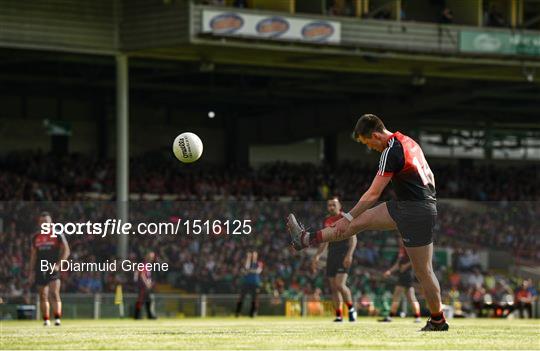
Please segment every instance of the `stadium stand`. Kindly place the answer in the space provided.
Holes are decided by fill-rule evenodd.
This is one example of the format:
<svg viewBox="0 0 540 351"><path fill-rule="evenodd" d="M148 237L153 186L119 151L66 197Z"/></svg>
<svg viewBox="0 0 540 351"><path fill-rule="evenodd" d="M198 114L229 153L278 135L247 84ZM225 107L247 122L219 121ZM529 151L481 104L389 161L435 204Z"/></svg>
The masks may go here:
<svg viewBox="0 0 540 351"><path fill-rule="evenodd" d="M170 273L158 273L158 279L186 292L205 293L232 293L238 290L241 256L250 247L256 246L264 262L263 289L267 294L280 293L286 296L313 295L318 289L328 294L322 274L309 273L309 254L298 262L285 248L287 244L283 220L293 203L311 227L316 227L324 216L324 199L331 194L358 193L368 185L373 171L364 165L342 164L332 173L324 166L275 163L249 170L196 167L194 171L177 174L159 158L148 156L134 160L131 186L134 194L155 193L157 201L133 201L129 212L133 222L143 222L149 218L166 222L193 217L193 213L204 213L209 217L256 218L254 233L248 240L226 240L218 235L198 239L170 236L157 236L148 240L142 236L133 236L130 242L130 258L137 259L150 250L155 250L160 260L170 263ZM495 288L491 282L494 277L498 288L509 286L515 290L523 282L507 274L480 273L480 287L472 283L479 267L474 252L480 248L502 249L531 262L540 262L540 242L534 231L540 208L538 204L529 200L535 198L534 185L536 166L524 166L499 169L495 178L488 165L460 172L443 167L435 172L443 197L507 201L481 202L481 213L441 202L437 236L438 246L452 248L457 254L451 267L441 266L437 272L443 282L446 302L458 301L460 309L466 311L484 311L475 301ZM27 281L28 263L25 259L35 228L31 220L44 208L52 212L56 221L84 222L90 219L97 221L114 217L115 206L110 202L88 201L88 194L106 194L111 191L114 178L111 162L94 160L78 155L59 157L35 153L10 154L1 160L2 168L0 187L4 210L4 231L0 237L0 242L6 253L0 259L0 293L5 299L24 300L30 297L30 287ZM363 301L375 301L389 292L394 282L382 280L381 272L393 261L384 251L396 244L394 234L363 233L355 256L356 265L351 275L351 285ZM65 274L63 290L67 292L113 292L116 284L122 283L129 291L135 289L130 277L121 274L84 273ZM116 247L115 237L99 239L86 235L68 237L74 261L84 256L89 263L115 259ZM177 200L198 200L194 201L165 201L163 196L175 194ZM507 182L508 177L517 176L524 182ZM305 178L306 168L311 178Z"/></svg>

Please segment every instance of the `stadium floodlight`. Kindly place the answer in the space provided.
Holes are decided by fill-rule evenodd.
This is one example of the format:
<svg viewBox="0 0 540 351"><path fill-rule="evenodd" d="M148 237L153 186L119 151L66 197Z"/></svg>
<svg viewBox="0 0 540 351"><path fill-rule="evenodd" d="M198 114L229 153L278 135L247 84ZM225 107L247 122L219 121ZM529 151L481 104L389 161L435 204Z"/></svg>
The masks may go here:
<svg viewBox="0 0 540 351"><path fill-rule="evenodd" d="M530 68L523 66L523 73L525 77L528 82L533 82L535 77L535 70L534 68Z"/></svg>

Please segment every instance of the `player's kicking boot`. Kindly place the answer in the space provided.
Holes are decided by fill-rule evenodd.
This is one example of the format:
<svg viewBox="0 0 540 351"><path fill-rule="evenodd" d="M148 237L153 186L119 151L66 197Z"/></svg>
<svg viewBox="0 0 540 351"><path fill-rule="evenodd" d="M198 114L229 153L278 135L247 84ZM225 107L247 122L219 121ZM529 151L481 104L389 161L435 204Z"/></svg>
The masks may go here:
<svg viewBox="0 0 540 351"><path fill-rule="evenodd" d="M60 318L56 318L55 320L55 324L53 325L57 326L61 326L61 322Z"/></svg>
<svg viewBox="0 0 540 351"><path fill-rule="evenodd" d="M307 232L301 224L297 220L295 216L291 213L288 217L287 226L289 234L291 238L291 243L294 249L298 251L302 250L309 246L309 236Z"/></svg>

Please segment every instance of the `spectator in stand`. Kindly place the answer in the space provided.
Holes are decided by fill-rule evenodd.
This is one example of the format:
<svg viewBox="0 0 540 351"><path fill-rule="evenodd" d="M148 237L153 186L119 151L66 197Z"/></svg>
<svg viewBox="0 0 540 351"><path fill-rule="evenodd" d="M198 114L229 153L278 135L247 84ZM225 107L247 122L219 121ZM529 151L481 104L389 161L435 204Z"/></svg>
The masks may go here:
<svg viewBox="0 0 540 351"><path fill-rule="evenodd" d="M332 0L330 6L327 11L328 15L335 16L353 16L354 14L354 5L352 1L350 0Z"/></svg>
<svg viewBox="0 0 540 351"><path fill-rule="evenodd" d="M189 292L230 293L238 289L237 272L231 269L238 260L236 253L245 251L248 245L255 245L269 261L262 278L264 287L279 286L284 293L298 294L308 286L328 292L318 278L308 274L298 275L299 268L281 248L288 244L276 233L283 232L282 218L286 216L285 207L275 200L279 195L302 201L298 211L308 212L309 224L317 222L324 215L313 208L307 200L319 200L329 193L353 194L368 186L370 180L370 169L361 164L349 162L340 163L333 172L312 164L289 164L280 162L263 165L257 169L233 169L196 164L188 169L169 164L170 158L152 153L133 160L131 164L131 188L135 193L174 194L179 200L199 200L182 202L142 201L134 202L130 210L133 222L157 221L175 221L203 213L210 218L254 218L254 231L248 240L198 240L161 236L143 239L139 236L130 237L130 256L140 257L154 248L178 278L179 286ZM537 200L539 166L525 164L518 167L477 166L457 169L441 166L432 168L440 181L442 197L459 197L477 200L509 200L482 204L480 212L441 203L439 209L441 214L437 231L440 242L449 247L454 247L458 278L445 276L441 283L455 286L461 292L460 299L467 300L467 272L480 262L472 247L495 248L507 250L521 259L539 263L540 241L537 232L540 209L538 202L517 202L511 200ZM90 201L71 201L89 198L86 193L105 195L113 193L115 180L114 161L98 160L82 155L59 156L19 152L0 157L0 196L2 209L3 231L0 235L0 246L5 254L0 257L0 293L4 299L24 300L28 295L29 287L23 272L28 268L21 248L29 247L30 233L24 219L34 216L31 204L19 200L59 200L48 204L56 207L62 221L86 222L114 217L114 206ZM355 291L385 291L394 288L380 283L374 273L366 280L364 272L377 270L388 264L382 255L386 239L365 234L361 238L362 247L356 253L360 265L351 276L351 285ZM65 292L88 291L114 292L115 284L122 283L127 293L136 288L128 277L105 273L99 276L83 276L77 272L67 274L63 288ZM85 235L70 237L74 260L101 261L116 259L116 241L111 237L103 239ZM494 290L493 275L488 274L484 279L485 289ZM459 266L464 255L466 272ZM201 200L212 200L217 196L225 200L218 202ZM453 180L452 188L447 185L449 179ZM304 176L306 169L313 177ZM464 247L468 253L460 253Z"/></svg>
<svg viewBox="0 0 540 351"><path fill-rule="evenodd" d="M504 280L498 280L495 287L490 293L491 299L491 306L490 306L493 310L494 316L504 318L508 317L514 309L514 302L513 298L514 294L511 288L507 284Z"/></svg>
<svg viewBox="0 0 540 351"><path fill-rule="evenodd" d="M524 318L524 312L526 311L529 318L533 318L533 310L532 306L535 299L529 285L529 280L523 280L520 288L516 290L515 295L515 307L519 312L520 318Z"/></svg>
<svg viewBox="0 0 540 351"><path fill-rule="evenodd" d="M484 284L485 286L488 291L494 289L496 284L496 281L495 276L494 276L492 271L488 271L484 278Z"/></svg>
<svg viewBox="0 0 540 351"><path fill-rule="evenodd" d="M491 3L488 10L484 14L484 24L485 26L496 27L503 27L507 26L507 24L501 12L499 12L495 3Z"/></svg>
<svg viewBox="0 0 540 351"><path fill-rule="evenodd" d="M471 249L466 249L464 253L460 256L458 258L458 269L462 272L466 272L470 271L473 267L474 262L473 260L474 258Z"/></svg>
<svg viewBox="0 0 540 351"><path fill-rule="evenodd" d="M472 304L476 312L476 316L479 317L483 317L484 315L484 310L486 307L486 292L484 288L480 285L476 285L470 290L469 295L470 298L472 302Z"/></svg>
<svg viewBox="0 0 540 351"><path fill-rule="evenodd" d="M452 10L448 7L444 7L444 8L441 12L440 18L439 19L439 23L444 24L452 24L453 22L453 14Z"/></svg>
<svg viewBox="0 0 540 351"><path fill-rule="evenodd" d="M479 286L483 286L484 282L484 277L481 272L479 268L474 268L473 272L469 275L467 281L467 285L470 287Z"/></svg>

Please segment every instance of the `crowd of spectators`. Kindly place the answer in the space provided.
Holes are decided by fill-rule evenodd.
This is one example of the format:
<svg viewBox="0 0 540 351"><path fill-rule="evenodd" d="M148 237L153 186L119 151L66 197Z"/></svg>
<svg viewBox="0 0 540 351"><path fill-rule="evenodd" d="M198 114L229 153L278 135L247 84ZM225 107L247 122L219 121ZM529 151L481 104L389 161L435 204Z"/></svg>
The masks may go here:
<svg viewBox="0 0 540 351"><path fill-rule="evenodd" d="M129 258L133 261L140 261L147 251L155 251L159 260L169 264L169 273L155 273L156 280L187 292L206 293L234 293L238 291L242 272L242 260L247 250L256 249L264 263L262 292L295 297L312 294L319 288L324 294L329 292L322 273L313 273L310 269L310 253L296 253L288 249L288 240L283 219L291 209L311 227L317 227L324 216L324 202L236 201L224 200L199 202L155 201L136 202L131 204L130 215L132 223L153 222L174 222L180 219L252 219L253 232L249 235L175 235L137 235L129 237ZM2 203L4 232L0 237L0 244L6 251L0 259L0 294L16 299L30 298L31 287L28 283L28 255L31 238L36 229L33 220L44 207L34 202ZM469 240L464 244L451 238L448 233L466 232L469 222L444 218L447 211L456 217L455 210L447 209L441 212L443 220L437 231L437 247L445 246L453 249L456 260L452 266L439 265L437 271L442 283L446 301L461 301L463 311L475 313L477 306L469 302L479 294L469 287L488 278L478 276L480 261L475 249L484 247ZM355 254L355 264L349 280L354 291L381 309L381 305L390 292L395 281L383 279L382 272L393 263L392 251L397 247L396 233L365 232L361 234ZM134 291L133 277L128 273L71 272L63 274L63 291L84 293L113 292L117 284L122 284L127 292ZM102 222L114 216L115 206L108 202L75 201L67 202L43 203L58 222ZM68 239L72 253L70 258L76 262L102 262L116 259L117 237L110 235L104 238L88 235L70 235ZM533 247L537 256L539 245L537 241ZM493 216L504 221L509 219L503 216ZM507 285L518 282L505 280ZM499 208L501 214L507 208ZM533 228L528 228L531 236Z"/></svg>
<svg viewBox="0 0 540 351"><path fill-rule="evenodd" d="M311 272L309 254L296 254L287 249L288 243L283 218L292 210L310 227L318 227L324 217L325 199L332 194L344 194L345 200L354 201L369 184L373 175L372 167L345 162L336 167L274 163L255 169L228 169L221 167L197 166L181 170L176 162L155 154L131 160L131 189L135 193L155 193L159 201L133 201L130 206L131 222L174 222L180 219L253 219L253 231L251 235L156 236L130 235L129 258L139 262L149 250L155 251L160 260L169 264L170 272L157 274L157 280L188 292L233 293L238 290L242 258L248 249L257 249L265 265L262 288L264 292L289 296L310 295L316 292L328 293L323 274ZM436 230L437 246L453 248L455 261L450 268L442 265L437 272L441 279L446 300L467 313L482 315L500 312L497 308L489 309L489 298L510 294L508 289L518 289L521 282L497 276L496 292L491 279L494 274L482 273L477 249L491 248L511 252L515 257L532 262L540 262L540 242L537 232L540 206L536 201L536 166L526 165L518 167L497 168L486 166L465 168L445 166L433 167L438 184L439 196L483 200L457 206L444 202L439 203L439 222ZM0 294L11 299L28 299L31 288L28 283L28 257L31 238L36 231L34 219L41 210L50 211L57 222L103 222L108 218L114 218L116 209L113 201L90 201L87 193L110 194L114 187L114 162L95 160L78 155L60 157L35 153L17 153L0 159L1 230L0 243L4 253L0 258ZM369 305L378 299L377 309L391 290L394 281L383 279L381 272L393 262L387 253L397 246L395 233L362 233L355 255L355 267L351 273L350 283L362 303ZM122 283L127 291L134 289L133 278L130 274L93 272L72 272L63 276L63 291L88 293L99 292L114 292L115 285ZM74 235L68 237L74 261L99 262L116 259L116 237L99 238L91 235ZM528 295L521 293L515 299L517 308L519 299L529 299ZM165 199L165 194L176 194L174 200Z"/></svg>
<svg viewBox="0 0 540 351"><path fill-rule="evenodd" d="M520 318L533 318L532 306L538 298L538 292L531 279L524 279L512 278L496 273L491 270L483 271L481 265L474 265L466 266L459 262L458 267L454 266L443 287L443 294L447 304L453 307L455 316L496 317L508 317L514 310L518 310Z"/></svg>
<svg viewBox="0 0 540 351"><path fill-rule="evenodd" d="M150 193L159 195L172 194L179 200L209 200L219 197L242 198L266 200L288 197L294 200L322 200L330 193L339 195L346 200L354 200L369 187L375 172L374 165L355 162L343 162L334 167L310 164L270 163L255 169L230 168L212 165L193 165L189 167L178 167L178 162L168 153L157 152L132 159L130 163L130 192L135 194ZM113 161L104 161L81 155L57 156L35 153L12 153L0 159L0 200L30 200L51 201L72 200L82 193L111 194L115 191L115 165ZM477 165L464 167L455 165L449 166L435 163L430 166L435 176L439 198L460 198L481 201L533 201L538 198L539 166L534 164L514 166Z"/></svg>

